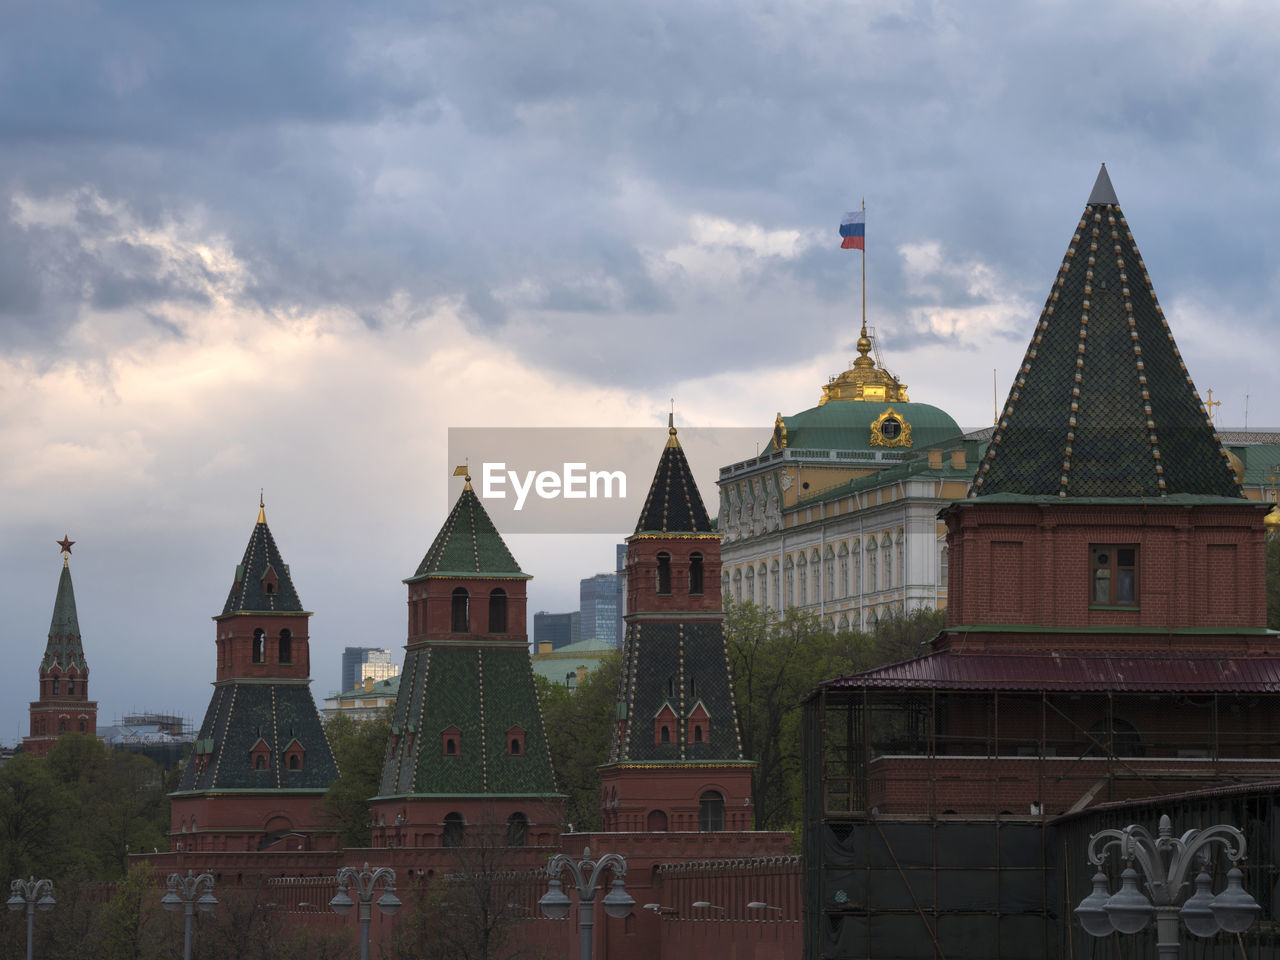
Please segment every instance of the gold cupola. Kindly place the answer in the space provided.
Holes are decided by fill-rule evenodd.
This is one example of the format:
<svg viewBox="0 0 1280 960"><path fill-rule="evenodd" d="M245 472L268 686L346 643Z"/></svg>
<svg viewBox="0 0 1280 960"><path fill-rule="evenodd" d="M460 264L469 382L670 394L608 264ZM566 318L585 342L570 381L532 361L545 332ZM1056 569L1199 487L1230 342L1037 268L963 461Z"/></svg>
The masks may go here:
<svg viewBox="0 0 1280 960"><path fill-rule="evenodd" d="M832 378L823 387L823 394L819 402L819 406L834 401L909 402L907 387L887 371L877 366L871 356L872 344L864 321L856 347L860 355L847 370Z"/></svg>

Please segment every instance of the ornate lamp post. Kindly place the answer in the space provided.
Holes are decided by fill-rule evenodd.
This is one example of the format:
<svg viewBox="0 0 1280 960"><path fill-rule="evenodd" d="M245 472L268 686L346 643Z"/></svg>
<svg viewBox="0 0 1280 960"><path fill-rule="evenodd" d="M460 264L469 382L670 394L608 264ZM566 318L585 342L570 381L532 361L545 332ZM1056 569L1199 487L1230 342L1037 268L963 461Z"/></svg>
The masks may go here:
<svg viewBox="0 0 1280 960"><path fill-rule="evenodd" d="M601 900L608 916L620 919L630 915L635 901L625 890L626 859L616 853L605 854L596 861L590 860L590 847L584 848L583 859L577 862L563 854L558 854L548 863L549 889L538 902L544 915L552 919L562 919L568 915L572 900L561 889L560 875L567 867L578 892L581 960L591 960L593 940L593 905L601 875L606 868L611 869L614 877L611 891Z"/></svg>
<svg viewBox="0 0 1280 960"><path fill-rule="evenodd" d="M36 880L33 875L29 880L14 879L11 884L11 896L7 902L9 910L16 911L26 908L27 914L27 929L26 952L27 960L32 960L34 917L35 910L49 911L57 904L52 895L52 881L48 879Z"/></svg>
<svg viewBox="0 0 1280 960"><path fill-rule="evenodd" d="M186 878L177 873L170 874L167 879L168 892L160 901L167 911L175 911L183 906L185 914L184 960L191 960L192 950L192 925L195 907L205 912L211 911L218 903L212 892L214 885L214 877L208 873L193 876L193 871L189 869Z"/></svg>
<svg viewBox="0 0 1280 960"><path fill-rule="evenodd" d="M394 915L402 905L394 893L395 873L392 868L380 867L371 871L366 861L360 871L352 867L341 867L337 875L339 891L330 902L330 907L340 915L347 915L355 904L347 892L350 885L354 884L360 908L359 918L361 925L361 960L369 960L369 951L371 908L376 884L381 881L385 890L376 902L380 911L387 915Z"/></svg>
<svg viewBox="0 0 1280 960"><path fill-rule="evenodd" d="M1139 825L1104 830L1091 836L1088 854L1091 863L1100 868L1112 847L1118 849L1127 866L1121 876L1121 889L1113 895L1107 893L1107 879L1100 869L1092 877L1093 890L1074 911L1086 932L1097 938L1113 932L1135 933L1145 928L1154 915L1157 927L1157 949L1160 960L1176 960L1179 949L1178 918L1197 936L1210 937L1221 931L1236 933L1247 929L1261 913L1261 907L1242 887L1242 873L1238 865L1245 857L1245 837L1236 827L1224 824L1186 831L1180 839L1172 836L1169 816L1161 816L1156 839ZM1215 897L1210 891L1211 879L1207 867L1212 846L1221 845L1232 865L1227 874L1227 889ZM1179 907L1193 862L1200 862L1195 882L1196 891ZM1150 900L1139 889L1139 873L1134 864L1139 866Z"/></svg>

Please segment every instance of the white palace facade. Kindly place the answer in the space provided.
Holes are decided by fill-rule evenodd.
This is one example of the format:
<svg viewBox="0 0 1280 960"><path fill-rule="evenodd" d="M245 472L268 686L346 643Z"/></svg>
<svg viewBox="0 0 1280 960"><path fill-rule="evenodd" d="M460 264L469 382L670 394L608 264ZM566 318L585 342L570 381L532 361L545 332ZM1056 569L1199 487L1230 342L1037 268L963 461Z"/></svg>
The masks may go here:
<svg viewBox="0 0 1280 960"><path fill-rule="evenodd" d="M783 612L795 607L814 612L831 630L872 629L879 620L927 607L942 609L946 604L946 528L936 518L940 508L965 496L990 430L966 437L953 419L939 408L909 401L906 386L871 359L872 344L865 326L857 343L859 354L848 369L825 384L818 406L788 417L778 414L771 443L760 455L720 468L718 528L723 538L723 595Z"/></svg>

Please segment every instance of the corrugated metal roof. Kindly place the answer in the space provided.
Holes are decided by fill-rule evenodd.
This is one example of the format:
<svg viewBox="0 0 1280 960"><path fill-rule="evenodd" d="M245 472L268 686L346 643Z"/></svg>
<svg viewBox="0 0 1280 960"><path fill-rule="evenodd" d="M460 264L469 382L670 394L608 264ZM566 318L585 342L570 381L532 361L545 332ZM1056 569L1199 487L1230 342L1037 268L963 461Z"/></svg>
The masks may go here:
<svg viewBox="0 0 1280 960"><path fill-rule="evenodd" d="M930 688L1004 690L1052 690L1096 692L1177 691L1280 693L1280 658L1180 657L1119 653L1094 655L1074 653L1047 653L1039 655L981 654L956 655L950 651L942 651L863 673L831 679L820 685L826 689L893 688Z"/></svg>

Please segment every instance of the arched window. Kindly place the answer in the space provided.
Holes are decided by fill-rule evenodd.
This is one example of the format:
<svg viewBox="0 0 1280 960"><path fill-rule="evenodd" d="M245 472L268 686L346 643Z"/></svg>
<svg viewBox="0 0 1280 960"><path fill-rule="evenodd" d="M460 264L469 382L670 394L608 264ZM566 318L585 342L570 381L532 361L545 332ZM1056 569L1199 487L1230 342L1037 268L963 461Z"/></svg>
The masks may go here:
<svg viewBox="0 0 1280 960"><path fill-rule="evenodd" d="M904 587L906 582L905 560L904 537L902 530L897 531L896 542L897 570L897 583L900 588Z"/></svg>
<svg viewBox="0 0 1280 960"><path fill-rule="evenodd" d="M699 797L699 830L703 832L716 832L724 830L724 797L718 791L708 790Z"/></svg>
<svg viewBox="0 0 1280 960"><path fill-rule="evenodd" d="M808 604L808 563L805 554L800 552L797 562L798 600L798 605L803 606Z"/></svg>
<svg viewBox="0 0 1280 960"><path fill-rule="evenodd" d="M690 555L689 584L689 594L694 595L701 595L704 591L704 578L703 555L699 552L695 552Z"/></svg>
<svg viewBox="0 0 1280 960"><path fill-rule="evenodd" d="M744 598L746 602L755 604L755 572L753 566L748 566L746 570L745 581L745 591Z"/></svg>
<svg viewBox="0 0 1280 960"><path fill-rule="evenodd" d="M882 589L891 589L893 585L893 545L887 533L881 539L881 555Z"/></svg>
<svg viewBox="0 0 1280 960"><path fill-rule="evenodd" d="M67 679L67 695L70 696L75 694L75 679L73 675Z"/></svg>
<svg viewBox="0 0 1280 960"><path fill-rule="evenodd" d="M66 719L59 719L59 732L61 733L66 731Z"/></svg>
<svg viewBox="0 0 1280 960"><path fill-rule="evenodd" d="M508 628L507 593L501 588L495 588L490 592L489 603L489 633L506 633Z"/></svg>
<svg viewBox="0 0 1280 960"><path fill-rule="evenodd" d="M460 753L461 739L461 730L455 726L451 726L442 732L442 754L445 756L458 756Z"/></svg>
<svg viewBox="0 0 1280 960"><path fill-rule="evenodd" d="M526 743L526 735L524 729L518 726L513 726L507 731L506 738L509 755L514 756L523 756Z"/></svg>
<svg viewBox="0 0 1280 960"><path fill-rule="evenodd" d="M445 742L445 754L452 756L457 755L457 741L454 739L447 739Z"/></svg>
<svg viewBox="0 0 1280 960"><path fill-rule="evenodd" d="M784 567L785 577L785 606L789 609L795 605L795 585L794 566L792 558L789 554L785 561Z"/></svg>
<svg viewBox="0 0 1280 960"><path fill-rule="evenodd" d="M662 725L660 733L660 741L663 743L669 743L671 739L670 734L670 727L667 725Z"/></svg>
<svg viewBox="0 0 1280 960"><path fill-rule="evenodd" d="M1085 752L1086 756L1105 756L1108 752L1117 757L1141 757L1145 755L1145 748L1141 734L1135 725L1123 718L1115 717L1112 721L1110 734L1108 734L1106 719L1102 720L1091 726L1088 732L1088 746Z"/></svg>
<svg viewBox="0 0 1280 960"><path fill-rule="evenodd" d="M778 562L774 560L771 565L771 594L775 607L777 607L781 596L780 589L780 570Z"/></svg>
<svg viewBox="0 0 1280 960"><path fill-rule="evenodd" d="M267 766L267 761L265 756L259 753L255 758L255 770L265 770Z"/></svg>
<svg viewBox="0 0 1280 960"><path fill-rule="evenodd" d="M453 590L452 595L451 622L451 631L458 633L469 633L469 595L467 590L461 586Z"/></svg>
<svg viewBox="0 0 1280 960"><path fill-rule="evenodd" d="M252 657L252 662L260 664L265 662L265 630L261 628L256 628L253 634Z"/></svg>
<svg viewBox="0 0 1280 960"><path fill-rule="evenodd" d="M507 819L506 844L511 847L524 846L527 840L528 820L522 812L515 812Z"/></svg>
<svg viewBox="0 0 1280 960"><path fill-rule="evenodd" d="M278 662L284 664L292 663L291 631L287 629L281 629L278 640Z"/></svg>
<svg viewBox="0 0 1280 960"><path fill-rule="evenodd" d="M86 732L86 721L82 719L79 722L79 732L83 733Z"/></svg>
<svg viewBox="0 0 1280 960"><path fill-rule="evenodd" d="M458 847L462 845L464 821L463 816L457 812L449 812L444 818L441 845L445 847Z"/></svg>
<svg viewBox="0 0 1280 960"><path fill-rule="evenodd" d="M866 549L867 553L867 590L873 593L879 589L879 584L877 579L878 571L877 557L878 547L875 538L871 537L868 541Z"/></svg>
<svg viewBox="0 0 1280 960"><path fill-rule="evenodd" d="M855 539L852 544L851 552L853 559L852 586L852 595L857 596L862 592L862 558L860 540Z"/></svg>
<svg viewBox="0 0 1280 960"><path fill-rule="evenodd" d="M60 691L60 678L55 675L52 679L52 696L58 696Z"/></svg>
<svg viewBox="0 0 1280 960"><path fill-rule="evenodd" d="M946 589L948 585L949 571L949 549L945 542L941 544L939 552L939 567L938 586L942 589Z"/></svg>
<svg viewBox="0 0 1280 960"><path fill-rule="evenodd" d="M824 587L823 600L829 602L835 598L835 571L834 552L829 544L825 552L823 560Z"/></svg>
<svg viewBox="0 0 1280 960"><path fill-rule="evenodd" d="M296 753L291 753L288 758L288 768L291 770L297 770L301 768L301 757Z"/></svg>
<svg viewBox="0 0 1280 960"><path fill-rule="evenodd" d="M646 825L648 832L665 832L668 828L668 819L666 813L661 810L653 810L648 814Z"/></svg>
<svg viewBox="0 0 1280 960"><path fill-rule="evenodd" d="M837 555L839 569L838 573L840 584L838 592L839 597L843 598L849 596L850 582L850 563L847 543L841 542Z"/></svg>
<svg viewBox="0 0 1280 960"><path fill-rule="evenodd" d="M669 553L661 552L657 555L656 586L656 592L661 595L667 595L671 593L671 558Z"/></svg>
<svg viewBox="0 0 1280 960"><path fill-rule="evenodd" d="M768 569L766 564L762 562L758 568L757 577L758 604L763 608L768 606L769 599L768 578Z"/></svg>
<svg viewBox="0 0 1280 960"><path fill-rule="evenodd" d="M700 724L694 727L694 742L703 742L703 728Z"/></svg>
<svg viewBox="0 0 1280 960"><path fill-rule="evenodd" d="M741 569L735 569L733 576L733 591L735 601L741 602L743 597L742 588L742 573Z"/></svg>

